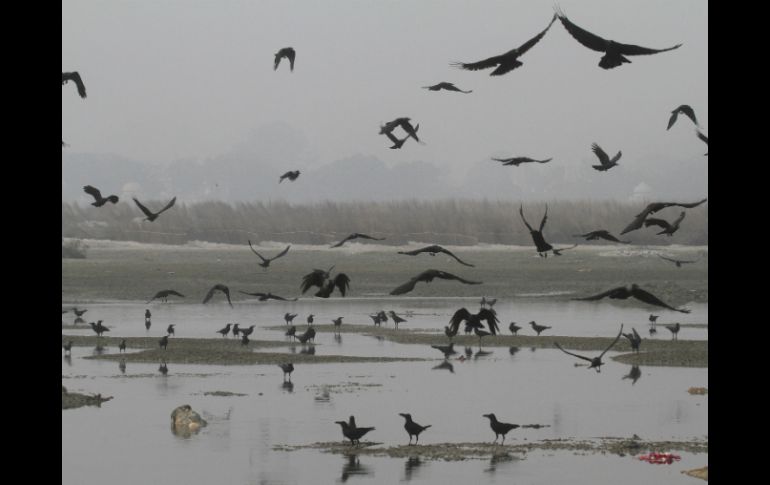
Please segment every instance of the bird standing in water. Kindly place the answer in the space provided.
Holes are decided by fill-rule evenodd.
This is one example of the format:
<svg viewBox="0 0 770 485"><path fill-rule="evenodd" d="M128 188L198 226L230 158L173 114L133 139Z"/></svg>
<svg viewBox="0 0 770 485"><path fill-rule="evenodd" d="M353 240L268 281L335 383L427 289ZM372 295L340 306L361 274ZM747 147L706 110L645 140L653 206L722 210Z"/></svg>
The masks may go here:
<svg viewBox="0 0 770 485"><path fill-rule="evenodd" d="M499 436L502 435L503 437L501 444L504 443L505 437L507 433L513 429L520 427L520 425L507 423L499 422L493 413L482 415L490 420L490 425L492 429L495 433L496 437L494 442L496 443Z"/></svg>
<svg viewBox="0 0 770 485"><path fill-rule="evenodd" d="M419 434L433 425L422 426L413 421L411 415L408 413L400 413L398 414L406 419L404 427L409 435L409 445L411 445L412 436L415 436L415 443L416 445L419 439Z"/></svg>

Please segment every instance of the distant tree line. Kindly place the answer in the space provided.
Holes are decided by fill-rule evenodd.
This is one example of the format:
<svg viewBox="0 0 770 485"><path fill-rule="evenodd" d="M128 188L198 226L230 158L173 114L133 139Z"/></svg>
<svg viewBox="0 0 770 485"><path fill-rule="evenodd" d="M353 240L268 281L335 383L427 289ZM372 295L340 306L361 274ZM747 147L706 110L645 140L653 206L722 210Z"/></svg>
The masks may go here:
<svg viewBox="0 0 770 485"><path fill-rule="evenodd" d="M518 202L503 201L450 199L437 201L411 200L384 202L324 202L312 204L296 205L285 202L251 202L245 203L204 202L187 205L180 203L153 222L142 221L143 216L134 204L124 202L99 208L62 202L62 236L69 238L88 238L170 244L183 244L189 241L241 244L246 242L271 241L301 244L324 245L338 240L354 231L388 238L380 244L402 245L411 241L451 245L498 244L511 245L532 245L532 240L520 217ZM647 202L594 201L548 201L548 219L543 232L547 241L554 243L608 244L606 241L586 242L572 235L604 228L624 240L637 244L663 244L708 245L708 203L686 211L687 215L678 232L671 237L654 235L661 229L655 227L643 228L620 237L619 233L645 206ZM535 228L540 224L546 204L529 202L524 205L524 212L528 222ZM674 206L652 216L673 221L682 209ZM162 207L167 201L147 201L145 205L154 209Z"/></svg>

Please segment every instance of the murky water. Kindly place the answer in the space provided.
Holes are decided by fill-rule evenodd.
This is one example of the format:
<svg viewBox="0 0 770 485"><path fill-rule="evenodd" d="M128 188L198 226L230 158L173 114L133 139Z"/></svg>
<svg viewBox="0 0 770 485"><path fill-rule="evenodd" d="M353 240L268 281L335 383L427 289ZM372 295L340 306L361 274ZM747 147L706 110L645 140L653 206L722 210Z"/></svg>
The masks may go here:
<svg viewBox="0 0 770 485"><path fill-rule="evenodd" d="M128 364L124 375L116 362L86 359L95 349L77 346L62 364L63 383L69 390L115 396L100 408L88 407L62 412L62 484L204 484L394 483L400 480L423 484L470 483L594 484L599 483L693 483L679 471L707 465L707 454L680 453L682 460L671 465L651 465L628 456L600 455L575 456L570 452L535 451L522 455L455 462L327 454L318 450L274 451L273 445L297 445L344 439L336 422L355 414L358 425L377 427L365 439L391 445L407 444L401 413L410 412L417 423L434 425L421 435L420 443L491 442L494 435L482 414L493 412L504 422L549 425L540 429L517 429L508 434L506 442L538 441L544 439L640 435L645 440L704 438L708 433L708 397L688 395L689 386L708 386L708 369L643 367L637 381L627 377L632 367L608 360L600 374L573 365L575 360L552 349L489 347L480 356L475 346L470 359L451 362L453 369L435 368L443 363L439 353L427 346L399 344L347 333L337 343L331 334L318 334L318 354L423 357L431 361L375 364L335 364L297 365L289 388L278 366L210 366L169 364L168 376L160 375L157 364ZM284 312L300 313L295 322L300 328L311 309L318 324L337 316L362 324L367 314L383 308L383 301L340 300L306 303L223 306L153 305L152 335L161 335L171 322L180 337L210 337L227 322L257 323L254 338L281 338L280 333L259 328L283 323ZM553 326L556 334L589 336L613 334L619 322L634 323L645 338L648 311L586 303L500 302L496 308L503 322L535 320ZM145 336L142 304L89 305L88 320L102 319L112 329L111 336ZM443 328L458 301L408 300L384 308L398 312L415 311L406 328ZM189 404L209 421L209 426L187 440L170 431L170 411L182 404ZM707 323L707 305L671 321ZM705 329L683 328L681 339L707 338ZM209 391L229 391L246 396L204 396ZM662 322L671 312L659 312ZM657 338L670 338L662 330Z"/></svg>

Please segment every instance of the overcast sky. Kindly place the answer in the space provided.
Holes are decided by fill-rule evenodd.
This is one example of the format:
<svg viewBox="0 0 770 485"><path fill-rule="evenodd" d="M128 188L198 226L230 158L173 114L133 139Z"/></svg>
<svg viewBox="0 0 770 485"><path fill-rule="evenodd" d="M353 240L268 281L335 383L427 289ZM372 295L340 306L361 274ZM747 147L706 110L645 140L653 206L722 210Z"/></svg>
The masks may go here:
<svg viewBox="0 0 770 485"><path fill-rule="evenodd" d="M523 66L503 76L489 77L490 70L471 72L449 66L451 61L474 62L517 47L545 28L554 13L552 0L488 1L373 1L87 0L62 1L62 71L80 71L89 93L86 100L79 99L72 84L62 88L62 139L70 143L69 153L112 154L147 163L219 157L247 144L263 127L280 122L298 131L307 142L303 164L314 168L351 156L374 156L390 164L418 161L433 163L459 176L490 156L554 158L552 165L584 170L587 177L606 176L587 167L596 161L589 146L596 141L611 155L622 149L621 165L611 170L665 171L673 164L697 158L707 170L706 145L696 138L692 123L682 116L670 131L665 131L670 111L683 103L693 106L703 130L708 132L708 3L701 0L559 1L561 8L574 23L604 38L658 49L682 43L681 49L654 55L630 57L633 62L608 71L597 66L601 55L582 46L557 21L537 45L522 57ZM380 124L404 115L420 125L421 145L408 141L401 150L389 150L390 142L378 133ZM273 71L274 52L289 45L298 52L293 74L285 63ZM446 80L474 93L432 92L420 87ZM680 184L695 183L684 173ZM288 171L297 161L285 160Z"/></svg>

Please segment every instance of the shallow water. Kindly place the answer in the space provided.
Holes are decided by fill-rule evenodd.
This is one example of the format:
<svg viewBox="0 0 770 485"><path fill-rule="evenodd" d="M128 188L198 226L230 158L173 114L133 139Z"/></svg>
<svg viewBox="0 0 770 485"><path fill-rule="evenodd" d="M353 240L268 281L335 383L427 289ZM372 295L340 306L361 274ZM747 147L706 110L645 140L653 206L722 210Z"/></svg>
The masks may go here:
<svg viewBox="0 0 770 485"><path fill-rule="evenodd" d="M434 425L421 435L420 443L465 442L491 442L494 436L483 414L493 412L504 422L549 425L540 429L517 429L508 434L506 444L557 438L629 437L635 434L646 440L688 440L708 435L708 397L687 394L689 386L708 386L708 369L642 367L639 380L623 379L632 367L607 359L601 373L574 366L575 360L557 350L497 347L485 348L490 354L479 356L476 345L467 361L450 360L454 371L433 368L443 363L440 353L427 346L399 344L347 333L338 344L331 334L318 334L318 354L405 356L432 359L424 362L296 365L290 389L283 385L282 371L276 366L212 366L169 364L166 377L158 373L158 364L129 363L123 375L115 362L82 358L93 354L93 347L75 347L62 364L63 383L69 390L115 397L98 408L88 407L62 412L62 484L129 483L199 484L274 483L279 484L356 482L365 483L510 483L514 478L524 483L616 483L619 476L627 483L693 483L679 471L707 465L708 454L678 453L683 459L671 465L653 465L625 456L593 454L578 457L570 452L537 451L495 460L488 458L451 462L365 456L351 458L318 450L274 451L274 445L298 445L343 440L337 421L355 415L359 426L376 426L364 439L395 446L409 441L399 413L410 412L417 423ZM238 306L154 305L151 335L158 335L175 321L178 335L208 337L228 321L257 322L264 326L281 324L284 311L294 311L301 329L309 307L301 303ZM570 310L543 303L545 310L517 303L516 312L534 314L538 322L572 329L558 334L595 335L604 321L608 327L598 335L614 332L618 321L642 320L637 329L645 326L648 312L609 306L580 305L572 320L566 320ZM112 336L144 336L143 305L136 304L90 305L88 316L113 327ZM190 439L179 438L170 431L170 411L182 404L189 404L209 421L209 425ZM377 301L346 300L312 303L317 322L337 314L352 318L380 309ZM457 302L429 301L416 305L411 301L396 310L446 314L458 307ZM415 315L407 328L444 326L448 316ZM258 329L253 338L282 338L278 332ZM247 394L225 397L202 395L209 390ZM679 337L691 339L698 329L684 328ZM500 301L497 308L502 318L508 311Z"/></svg>

